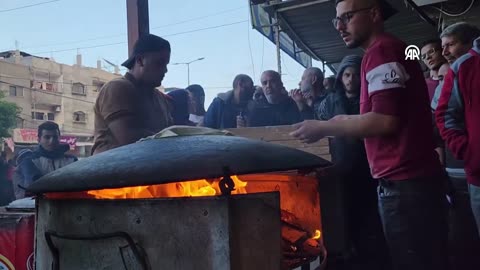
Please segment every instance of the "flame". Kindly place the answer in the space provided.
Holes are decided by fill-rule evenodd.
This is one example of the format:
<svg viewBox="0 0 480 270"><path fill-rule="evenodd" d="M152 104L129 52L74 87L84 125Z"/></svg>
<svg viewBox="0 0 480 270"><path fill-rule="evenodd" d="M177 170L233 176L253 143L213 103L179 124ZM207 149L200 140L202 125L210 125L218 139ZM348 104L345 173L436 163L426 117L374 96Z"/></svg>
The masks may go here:
<svg viewBox="0 0 480 270"><path fill-rule="evenodd" d="M87 197L98 199L122 199L145 198L174 197L188 197L213 196L221 194L219 186L220 179L209 180L205 179L196 180L158 185L143 186L109 189L87 191ZM232 192L232 194L245 194L247 193L246 189L247 183L241 180L234 174L231 178L235 184L235 188Z"/></svg>
<svg viewBox="0 0 480 270"><path fill-rule="evenodd" d="M317 240L321 238L321 231L319 230L315 230L314 235L311 239L313 239Z"/></svg>

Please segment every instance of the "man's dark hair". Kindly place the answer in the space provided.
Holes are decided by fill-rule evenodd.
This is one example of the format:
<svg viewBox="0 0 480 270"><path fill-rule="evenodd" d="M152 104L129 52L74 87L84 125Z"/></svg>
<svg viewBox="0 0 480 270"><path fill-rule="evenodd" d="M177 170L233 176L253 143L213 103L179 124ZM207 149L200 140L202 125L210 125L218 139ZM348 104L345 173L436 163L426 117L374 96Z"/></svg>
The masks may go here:
<svg viewBox="0 0 480 270"><path fill-rule="evenodd" d="M427 45L432 44L437 48L441 48L441 39L439 38L432 38L427 40L422 43L420 48L422 48L426 46Z"/></svg>
<svg viewBox="0 0 480 270"><path fill-rule="evenodd" d="M388 19L392 16L396 14L398 12L390 3L385 0L370 0L373 2L377 4L380 9L383 19L383 20L387 20ZM335 7L341 2L345 1L343 0L336 0L335 3Z"/></svg>
<svg viewBox="0 0 480 270"><path fill-rule="evenodd" d="M232 85L234 90L241 81L242 83L247 81L251 81L253 84L253 80L247 75L243 74L241 74L237 75L234 79Z"/></svg>
<svg viewBox="0 0 480 270"><path fill-rule="evenodd" d="M192 93L195 97L205 96L205 93L203 87L197 84L194 84L189 86L185 89Z"/></svg>
<svg viewBox="0 0 480 270"><path fill-rule="evenodd" d="M48 122L42 123L42 124L38 126L38 137L40 138L42 135L43 130L54 131L58 131L59 136L60 134L60 130L58 124L54 123L56 122L46 121Z"/></svg>

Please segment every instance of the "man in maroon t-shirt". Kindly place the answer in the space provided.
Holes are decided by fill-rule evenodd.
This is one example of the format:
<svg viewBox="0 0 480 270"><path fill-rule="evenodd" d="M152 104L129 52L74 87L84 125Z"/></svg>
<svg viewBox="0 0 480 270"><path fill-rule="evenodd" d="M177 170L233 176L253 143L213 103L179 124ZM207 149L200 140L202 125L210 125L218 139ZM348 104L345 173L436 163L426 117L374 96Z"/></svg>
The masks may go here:
<svg viewBox="0 0 480 270"><path fill-rule="evenodd" d="M336 0L336 17L333 22L348 48L362 47L365 51L361 69L361 100L360 115L338 116L328 121L320 121L310 120L294 125L295 131L290 134L307 143L314 142L325 136L348 136L365 138L365 144L372 175L379 180L378 196L380 213L394 269L436 269L447 269L446 245L447 241L446 202L444 184L447 180L434 150L433 131L426 84L419 62L405 59L406 44L383 31L383 21L396 12L386 1L374 0Z"/></svg>

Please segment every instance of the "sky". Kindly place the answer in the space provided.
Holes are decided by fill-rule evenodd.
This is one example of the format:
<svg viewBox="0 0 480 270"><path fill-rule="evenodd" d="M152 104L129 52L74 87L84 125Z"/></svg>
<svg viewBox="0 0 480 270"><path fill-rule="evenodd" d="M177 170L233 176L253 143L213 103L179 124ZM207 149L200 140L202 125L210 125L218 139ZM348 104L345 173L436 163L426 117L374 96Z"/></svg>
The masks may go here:
<svg viewBox="0 0 480 270"><path fill-rule="evenodd" d="M276 46L251 27L248 0L184 0L180 1L162 0L149 0L150 33L163 37L170 41L172 49L171 59L168 71L163 82L163 86L185 88L187 84L187 67L183 65L175 65L171 63L188 62L202 57L206 59L190 64L190 84L201 84L206 92L206 107L217 94L231 89L233 78L238 74L243 73L251 76L255 84L259 84L261 72L270 69L277 70ZM75 61L77 52L81 54L84 66L96 67L97 60L105 59L119 66L127 58L128 52L127 41L126 0L0 0L0 25L3 25L0 41L0 51L13 50L17 46L21 50L34 55L53 58L57 62L72 65ZM282 52L282 79L287 89L297 88L304 68ZM106 70L114 71L112 67L102 60ZM314 61L313 65L322 68L321 63ZM327 75L331 74L327 69Z"/></svg>

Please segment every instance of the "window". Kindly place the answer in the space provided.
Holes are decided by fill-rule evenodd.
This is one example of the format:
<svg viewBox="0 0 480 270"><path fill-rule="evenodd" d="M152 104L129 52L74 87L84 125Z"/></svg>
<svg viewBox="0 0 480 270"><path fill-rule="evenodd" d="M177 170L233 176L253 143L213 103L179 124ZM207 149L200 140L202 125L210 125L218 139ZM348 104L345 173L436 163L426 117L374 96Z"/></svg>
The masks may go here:
<svg viewBox="0 0 480 270"><path fill-rule="evenodd" d="M48 113L47 116L47 120L52 121L56 120L53 118L55 118L54 113Z"/></svg>
<svg viewBox="0 0 480 270"><path fill-rule="evenodd" d="M45 83L45 90L53 92L54 90L55 92L54 87L53 83Z"/></svg>
<svg viewBox="0 0 480 270"><path fill-rule="evenodd" d="M79 112L74 112L73 117L73 121L79 123L85 123L86 121L86 114L84 112L78 111Z"/></svg>
<svg viewBox="0 0 480 270"><path fill-rule="evenodd" d="M45 113L41 112L32 112L32 119L37 120L45 120Z"/></svg>
<svg viewBox="0 0 480 270"><path fill-rule="evenodd" d="M24 128L24 122L25 120L19 117L17 117L16 120L16 128Z"/></svg>
<svg viewBox="0 0 480 270"><path fill-rule="evenodd" d="M74 83L72 86L72 94L81 95L86 95L86 90L84 85L80 83Z"/></svg>
<svg viewBox="0 0 480 270"><path fill-rule="evenodd" d="M9 89L10 96L16 96L16 87L14 86L10 86Z"/></svg>
<svg viewBox="0 0 480 270"><path fill-rule="evenodd" d="M94 88L93 91L98 92L99 92L101 88L102 88L105 83L101 81L95 80L94 79L93 83L92 83Z"/></svg>
<svg viewBox="0 0 480 270"><path fill-rule="evenodd" d="M48 91L52 92L56 92L57 91L56 87L57 86L53 83L38 81L31 81L31 88L36 89Z"/></svg>
<svg viewBox="0 0 480 270"><path fill-rule="evenodd" d="M9 89L9 95L12 96L23 96L23 88L15 86L10 86Z"/></svg>

